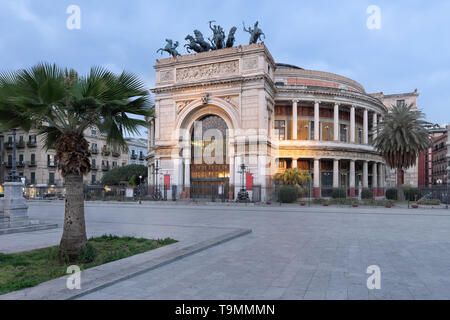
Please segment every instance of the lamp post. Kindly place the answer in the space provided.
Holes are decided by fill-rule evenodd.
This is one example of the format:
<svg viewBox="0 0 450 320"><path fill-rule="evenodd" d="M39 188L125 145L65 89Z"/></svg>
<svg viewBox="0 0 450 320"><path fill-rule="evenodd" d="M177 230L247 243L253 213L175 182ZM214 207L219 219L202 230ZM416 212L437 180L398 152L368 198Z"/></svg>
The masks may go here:
<svg viewBox="0 0 450 320"><path fill-rule="evenodd" d="M10 182L14 182L17 181L16 168L16 128L12 129L13 141L13 145L12 164L12 168L9 175L7 180Z"/></svg>
<svg viewBox="0 0 450 320"><path fill-rule="evenodd" d="M248 171L244 163L242 163L240 167L242 169L237 173L241 173L241 188L239 192L238 193L238 200L241 202L246 202L249 200L249 196L247 190L246 192L245 183L245 175Z"/></svg>
<svg viewBox="0 0 450 320"><path fill-rule="evenodd" d="M139 178L139 204L143 203L141 202L142 188L142 175L140 175Z"/></svg>

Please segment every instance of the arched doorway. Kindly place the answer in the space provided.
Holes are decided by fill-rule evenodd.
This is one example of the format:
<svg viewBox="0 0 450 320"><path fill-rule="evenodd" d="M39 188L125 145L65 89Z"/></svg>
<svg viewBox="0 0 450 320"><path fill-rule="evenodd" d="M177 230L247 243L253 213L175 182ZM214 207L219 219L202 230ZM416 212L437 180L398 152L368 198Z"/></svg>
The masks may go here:
<svg viewBox="0 0 450 320"><path fill-rule="evenodd" d="M194 125L191 136L190 188L190 194L191 198L216 198L225 197L228 193L229 184L230 168L227 158L227 124L222 118L216 115L207 115L198 119Z"/></svg>

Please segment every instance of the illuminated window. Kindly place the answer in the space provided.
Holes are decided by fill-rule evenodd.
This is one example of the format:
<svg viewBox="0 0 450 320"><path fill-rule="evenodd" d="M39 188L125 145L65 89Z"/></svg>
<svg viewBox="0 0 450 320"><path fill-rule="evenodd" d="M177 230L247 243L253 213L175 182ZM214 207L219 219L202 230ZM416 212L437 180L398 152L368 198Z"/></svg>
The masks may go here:
<svg viewBox="0 0 450 320"><path fill-rule="evenodd" d="M285 121L283 120L275 120L274 126L275 132L279 140L285 140L285 135L286 133L285 129L286 129Z"/></svg>

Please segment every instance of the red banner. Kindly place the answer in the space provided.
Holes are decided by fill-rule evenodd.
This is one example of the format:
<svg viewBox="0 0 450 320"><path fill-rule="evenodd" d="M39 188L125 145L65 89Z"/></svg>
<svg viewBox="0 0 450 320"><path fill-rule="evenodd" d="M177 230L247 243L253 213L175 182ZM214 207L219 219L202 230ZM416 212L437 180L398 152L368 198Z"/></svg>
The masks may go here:
<svg viewBox="0 0 450 320"><path fill-rule="evenodd" d="M164 185L166 190L169 190L170 188L170 176L171 175L168 174L164 175Z"/></svg>
<svg viewBox="0 0 450 320"><path fill-rule="evenodd" d="M246 176L246 190L253 190L253 177L251 173L247 173Z"/></svg>

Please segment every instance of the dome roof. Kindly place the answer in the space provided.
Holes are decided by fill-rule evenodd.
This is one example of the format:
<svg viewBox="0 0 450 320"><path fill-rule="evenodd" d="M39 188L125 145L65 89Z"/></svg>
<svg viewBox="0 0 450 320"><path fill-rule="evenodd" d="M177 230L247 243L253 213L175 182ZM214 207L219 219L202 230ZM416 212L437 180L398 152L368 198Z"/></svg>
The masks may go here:
<svg viewBox="0 0 450 320"><path fill-rule="evenodd" d="M278 69L289 69L304 70L304 69L294 65L282 63L276 63L277 70Z"/></svg>

